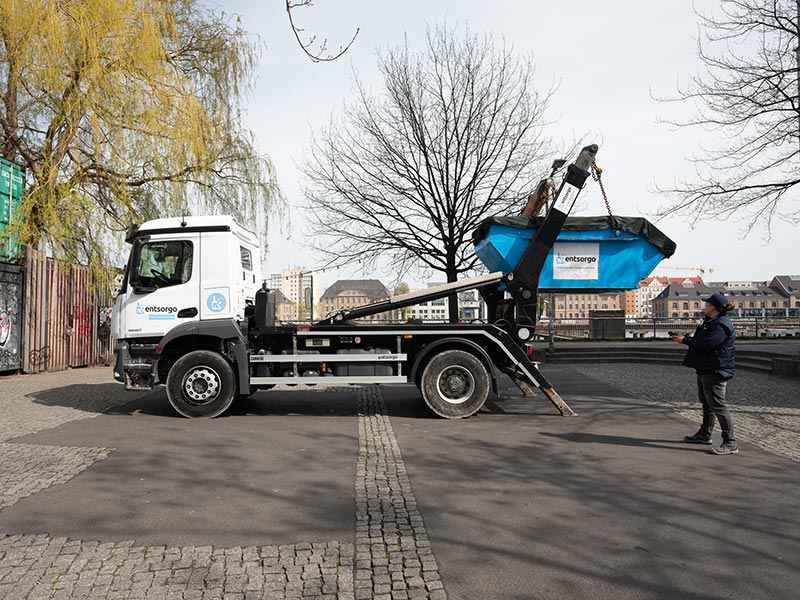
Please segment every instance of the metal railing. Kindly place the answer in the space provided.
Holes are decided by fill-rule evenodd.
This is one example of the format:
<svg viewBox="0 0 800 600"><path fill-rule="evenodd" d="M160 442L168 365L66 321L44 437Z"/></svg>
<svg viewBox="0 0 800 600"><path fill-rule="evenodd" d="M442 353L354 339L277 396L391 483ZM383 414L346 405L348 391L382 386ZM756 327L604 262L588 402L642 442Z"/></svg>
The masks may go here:
<svg viewBox="0 0 800 600"><path fill-rule="evenodd" d="M700 323L701 319L649 318L625 319L623 322L616 321L616 327L607 327L606 331L615 329L619 333L610 337L617 339L667 339L670 331L691 334ZM754 317L752 318L734 318L733 322L739 336L759 338L788 337L800 337L800 318L770 317ZM593 333L592 319L584 318L582 319L553 319L553 336L557 339L598 339ZM548 319L538 321L535 332L538 339L548 339L550 335ZM601 318L607 322L613 320L606 317ZM619 335L623 330L625 335Z"/></svg>

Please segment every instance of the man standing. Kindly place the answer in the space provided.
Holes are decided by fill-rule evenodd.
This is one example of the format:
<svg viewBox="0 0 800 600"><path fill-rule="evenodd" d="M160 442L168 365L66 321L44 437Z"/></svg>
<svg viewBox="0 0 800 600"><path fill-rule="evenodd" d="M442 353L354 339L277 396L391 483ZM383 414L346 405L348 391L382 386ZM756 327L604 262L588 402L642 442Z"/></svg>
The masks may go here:
<svg viewBox="0 0 800 600"><path fill-rule="evenodd" d="M721 293L716 293L705 300L705 318L693 336L671 333L671 339L688 346L688 350L683 362L684 366L695 368L697 375L698 393L703 412L703 420L698 432L683 439L688 443L712 445L711 435L715 419L719 422L722 433L722 445L710 451L718 456L738 453L731 416L725 403L725 398L727 382L733 377L735 368L735 342L736 334L732 323L727 313L736 307Z"/></svg>

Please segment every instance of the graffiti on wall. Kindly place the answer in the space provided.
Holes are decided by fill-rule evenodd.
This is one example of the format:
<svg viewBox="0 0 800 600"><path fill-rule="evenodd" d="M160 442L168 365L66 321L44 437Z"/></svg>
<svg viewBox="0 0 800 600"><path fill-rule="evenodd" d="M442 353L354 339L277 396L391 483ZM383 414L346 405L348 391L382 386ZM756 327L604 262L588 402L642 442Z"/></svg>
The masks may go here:
<svg viewBox="0 0 800 600"><path fill-rule="evenodd" d="M18 320L19 316L19 284L7 281L5 277L0 280L0 371L17 370L20 366L19 348L20 344L20 333Z"/></svg>

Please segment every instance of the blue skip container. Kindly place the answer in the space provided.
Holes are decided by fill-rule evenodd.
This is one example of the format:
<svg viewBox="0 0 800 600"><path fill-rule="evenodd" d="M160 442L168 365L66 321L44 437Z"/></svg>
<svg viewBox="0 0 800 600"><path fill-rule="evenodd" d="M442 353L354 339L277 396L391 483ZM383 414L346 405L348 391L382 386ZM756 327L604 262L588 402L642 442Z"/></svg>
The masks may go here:
<svg viewBox="0 0 800 600"><path fill-rule="evenodd" d="M603 291L635 289L641 279L646 278L662 260L675 253L676 244L643 217L616 217L618 231L613 230L607 216L595 217L568 217L546 260L539 279L539 290L543 292L564 290ZM494 217L482 222L473 235L475 253L490 271L510 272L515 269L531 241L544 221L544 217Z"/></svg>

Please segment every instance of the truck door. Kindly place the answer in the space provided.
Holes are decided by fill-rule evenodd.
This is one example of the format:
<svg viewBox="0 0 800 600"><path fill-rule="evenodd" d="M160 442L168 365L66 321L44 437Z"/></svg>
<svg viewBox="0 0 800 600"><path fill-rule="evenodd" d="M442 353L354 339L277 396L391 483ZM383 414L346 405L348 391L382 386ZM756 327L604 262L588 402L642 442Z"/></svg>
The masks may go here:
<svg viewBox="0 0 800 600"><path fill-rule="evenodd" d="M188 233L180 235L161 235L136 241L130 267L128 291L121 307L126 317L122 323L125 337L135 337L162 336L179 324L198 320L200 312L199 237L198 233Z"/></svg>
<svg viewBox="0 0 800 600"><path fill-rule="evenodd" d="M255 300L255 294L260 286L260 271L254 263L254 259L257 255L256 249L248 246L236 239L235 238L234 243L237 247L240 258L241 269L238 273L236 287L235 311L238 319L243 318L245 307L249 304L254 304Z"/></svg>
<svg viewBox="0 0 800 600"><path fill-rule="evenodd" d="M202 257L200 261L201 291L200 311L202 320L212 320L236 318L235 294L237 277L240 277L238 248L235 255L232 255L233 249L231 232L201 232L202 246Z"/></svg>

